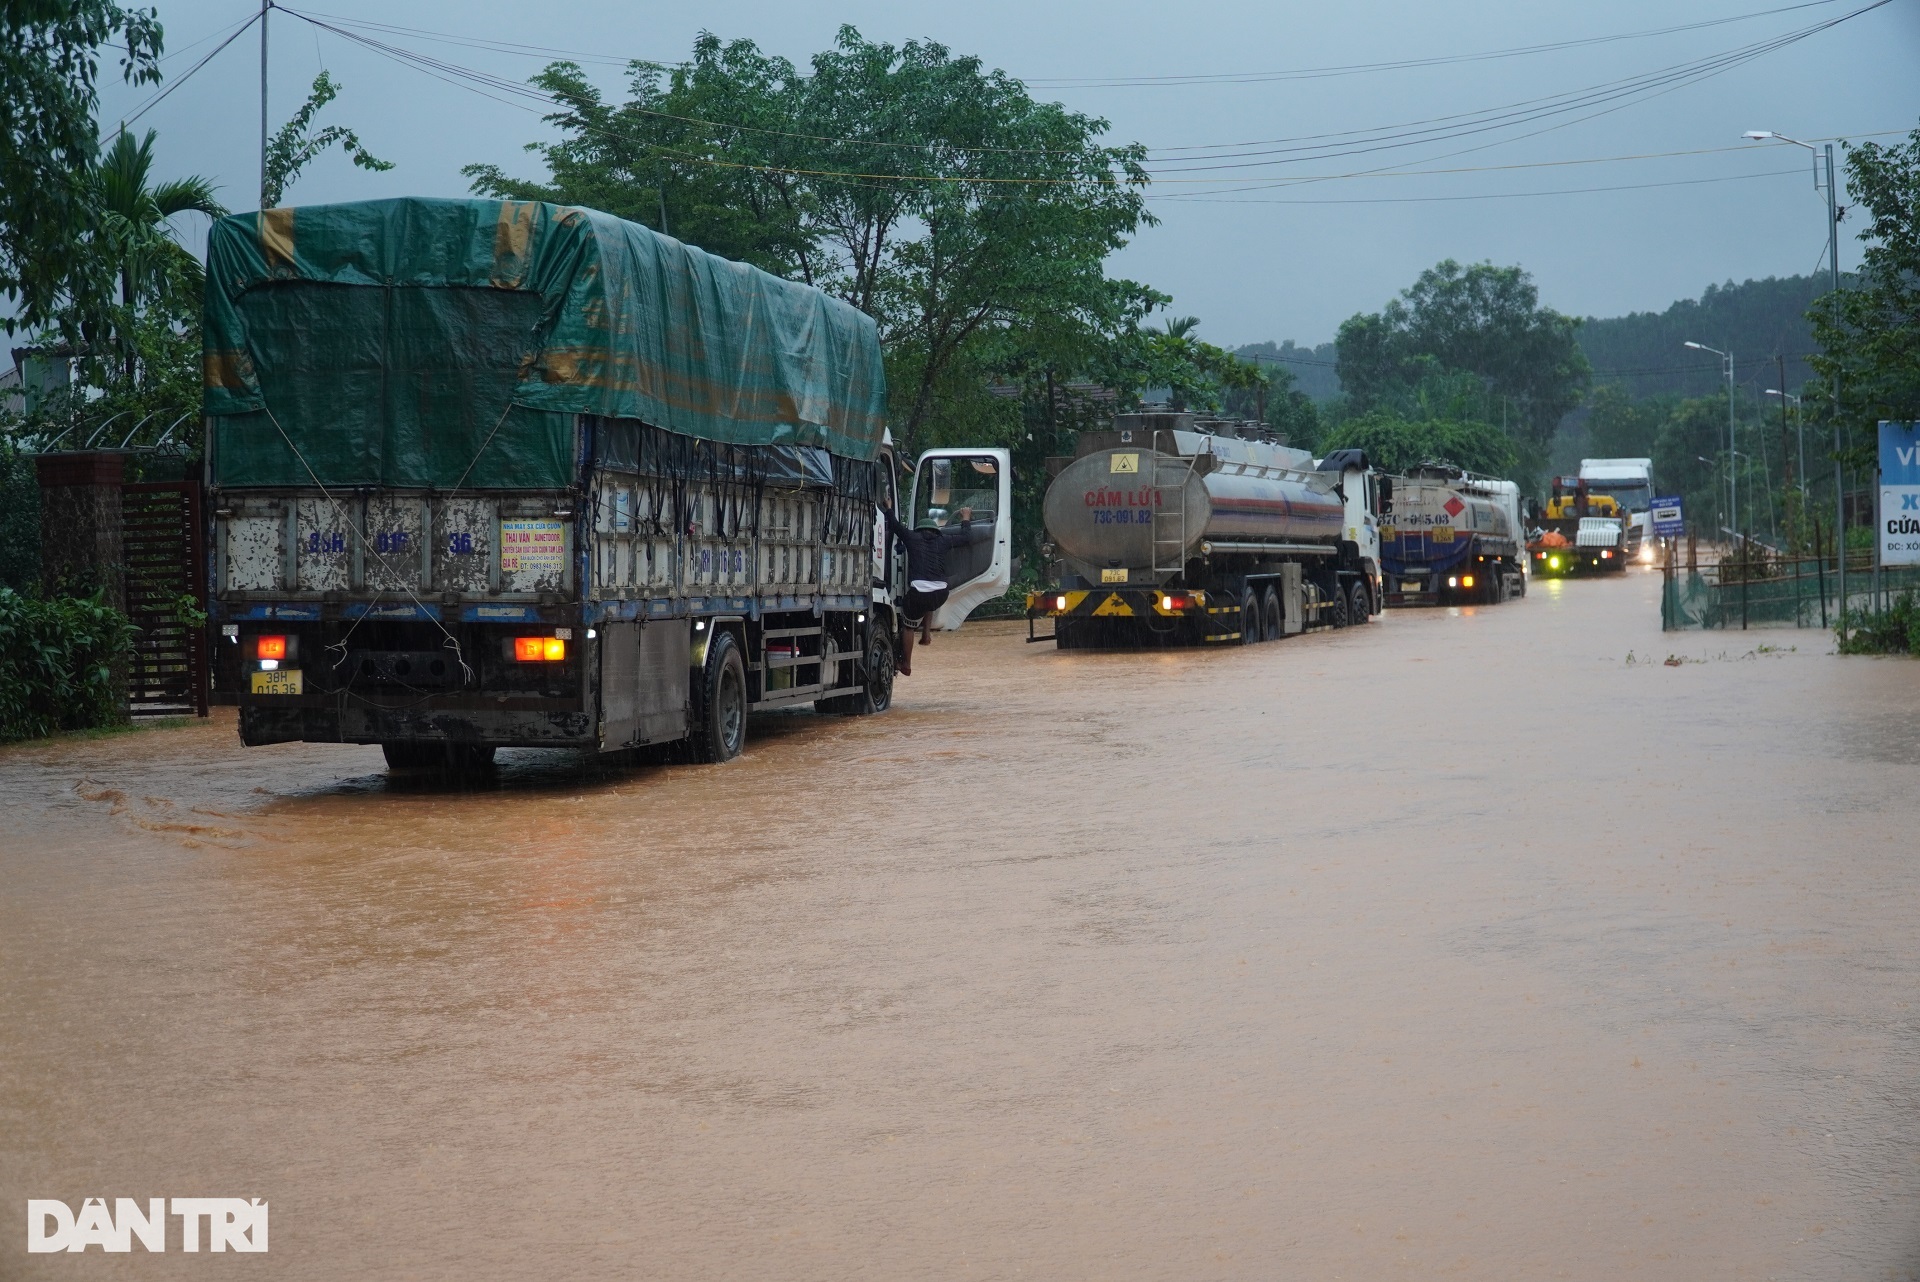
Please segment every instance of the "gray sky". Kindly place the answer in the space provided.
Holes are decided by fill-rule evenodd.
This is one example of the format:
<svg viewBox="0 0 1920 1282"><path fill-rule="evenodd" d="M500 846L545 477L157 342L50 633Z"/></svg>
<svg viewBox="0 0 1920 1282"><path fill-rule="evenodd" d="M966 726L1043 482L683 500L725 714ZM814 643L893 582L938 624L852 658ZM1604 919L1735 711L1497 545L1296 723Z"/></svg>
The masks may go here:
<svg viewBox="0 0 1920 1282"><path fill-rule="evenodd" d="M1800 148L1741 143L1743 130L1770 129L1807 139L1912 130L1920 117L1920 0L1897 1L1698 83L1461 138L1360 155L1177 173L1184 153L1164 151L1151 205L1162 220L1118 256L1111 270L1163 289L1213 342L1325 341L1348 314L1377 307L1443 257L1525 265L1550 305L1580 316L1659 308L1723 280L1809 272L1824 262L1824 210ZM649 8L597 0L534 7L491 0L313 0L319 13L608 56L680 60L702 27L802 62L850 22L872 40L934 39L1032 82L1036 95L1112 120L1111 141L1140 141L1159 151L1368 130L1504 106L1656 72L1761 41L1860 9L1868 0L1842 0L1700 29L1507 58L1308 79L1099 87L1085 80L1275 72L1476 53L1668 28L1778 8L1785 0L1623 1L1601 6L1494 0L1449 4L1362 0L1307 6L1224 0L1203 7L1136 0L803 3L735 0ZM315 164L287 195L294 204L406 194L465 195L460 166L482 160L537 177L537 161L520 147L545 133L538 115L427 77L282 13L272 18L270 111L277 127L324 65L345 88L322 121L353 126L369 149L399 166L381 175L355 169L336 151ZM250 209L258 180L258 37L250 30L138 122L159 129L160 174L200 173L219 182L228 205ZM177 77L257 5L242 0L158 0ZM395 43L521 81L544 61L400 36ZM147 97L113 81L103 91L102 120L110 122ZM1491 194L1679 183L1577 195L1481 200ZM1381 167L1479 172L1343 177ZM1541 168L1550 163L1673 152L1705 153ZM1843 265L1856 260L1857 220L1843 228ZM592 66L604 89L624 86L618 66Z"/></svg>

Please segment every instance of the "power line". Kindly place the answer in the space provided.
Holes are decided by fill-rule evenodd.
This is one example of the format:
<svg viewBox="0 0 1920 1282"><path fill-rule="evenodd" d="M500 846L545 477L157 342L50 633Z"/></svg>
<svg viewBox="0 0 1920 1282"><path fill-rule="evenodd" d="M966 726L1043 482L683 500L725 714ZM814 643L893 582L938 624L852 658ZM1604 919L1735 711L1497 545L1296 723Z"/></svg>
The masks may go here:
<svg viewBox="0 0 1920 1282"><path fill-rule="evenodd" d="M1239 161L1261 157L1279 157L1247 164L1145 163L1155 175L1261 167L1396 149L1493 131L1691 83L1729 70L1891 2L1878 0L1839 17L1742 47L1646 73L1541 98L1393 125L1255 142L1195 145L1153 149L1149 155L1177 152L1214 152L1173 158L1178 161ZM437 78L469 80L491 90L566 108L572 104L522 83L374 39L289 7L285 11ZM987 148L958 145L825 136L710 120L627 104L618 109L700 128L866 147L921 151L934 146L961 154L1062 155L1074 152L1042 148ZM941 175L859 174L862 179L943 181ZM1814 5L1798 5L1764 12L1775 13ZM604 134L612 132L584 124L583 128ZM358 24L379 28L389 24Z"/></svg>
<svg viewBox="0 0 1920 1282"><path fill-rule="evenodd" d="M940 175L832 170L726 161L662 148L669 154L688 163L748 171L864 182L912 181L1004 185L1056 185L1103 181L1115 184L1138 182L1132 176L1116 177L1110 173L1064 177L1015 177L980 175ZM470 68L410 51L345 30L299 10L282 8L286 12L430 75L508 105L521 105L487 92L488 88L552 106L568 106L550 94ZM1717 73L1885 4L1890 0L1875 0L1872 4L1836 19L1696 64L1684 64L1680 71L1695 78ZM864 140L798 134L749 126L730 125L628 107L641 113L717 129L799 138L804 140L865 146L872 145L918 147L924 144L877 144ZM1616 84L1634 87L1611 95L1616 98L1643 86L1637 82L1658 83L1657 77L1673 73L1672 68L1654 74L1655 79L1641 77ZM584 131L623 139L628 136L581 119L578 126ZM1002 154L1062 154L1018 149L976 149L954 146L947 149L962 152L995 150ZM1220 177L1192 180L1159 176L1159 182L1201 181L1215 183L1234 180ZM1482 120L1467 132L1479 132L1499 125ZM1333 158L1341 153L1328 153L1323 149L1319 159ZM1288 181L1322 181L1326 178L1301 178ZM1525 116L1518 116L1506 123L1518 123ZM1431 136L1418 141L1440 141ZM1356 150L1376 150L1381 148L1369 147Z"/></svg>
<svg viewBox="0 0 1920 1282"><path fill-rule="evenodd" d="M1149 199L1198 203L1320 205L1383 204L1467 201L1599 193L1738 181L1786 175L1797 175L1802 172L1796 168L1764 172L1646 183L1596 186L1573 189L1554 189L1541 191L1400 197L1358 198L1236 198L1228 196L1215 197L1201 194L1148 195Z"/></svg>
<svg viewBox="0 0 1920 1282"><path fill-rule="evenodd" d="M131 125L156 106L177 88L188 80L258 20L260 15L255 13L237 27L190 69L160 90L119 123L118 127L101 142L102 147L114 140Z"/></svg>
<svg viewBox="0 0 1920 1282"><path fill-rule="evenodd" d="M1318 79L1506 59L1587 46L1658 37L1732 24L1838 2L1834 0L1813 0L1809 2L1668 27L1464 54L1445 55L1372 63L1348 64L1259 72L1179 74L1151 76L1059 78L1036 78L1025 81L1032 86L1052 88L1124 88L1173 87L1190 85L1251 84L1291 80Z"/></svg>

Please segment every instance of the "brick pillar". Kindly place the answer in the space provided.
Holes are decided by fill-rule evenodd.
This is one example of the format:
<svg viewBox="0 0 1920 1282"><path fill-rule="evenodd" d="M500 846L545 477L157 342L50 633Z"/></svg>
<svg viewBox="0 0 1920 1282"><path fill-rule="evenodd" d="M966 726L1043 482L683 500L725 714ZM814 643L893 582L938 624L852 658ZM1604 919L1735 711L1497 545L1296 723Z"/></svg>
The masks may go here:
<svg viewBox="0 0 1920 1282"><path fill-rule="evenodd" d="M39 455L36 460L41 497L42 583L48 594L87 595L104 586L108 603L123 611L126 607L123 567L121 489L124 476L124 455L116 452L70 452Z"/></svg>

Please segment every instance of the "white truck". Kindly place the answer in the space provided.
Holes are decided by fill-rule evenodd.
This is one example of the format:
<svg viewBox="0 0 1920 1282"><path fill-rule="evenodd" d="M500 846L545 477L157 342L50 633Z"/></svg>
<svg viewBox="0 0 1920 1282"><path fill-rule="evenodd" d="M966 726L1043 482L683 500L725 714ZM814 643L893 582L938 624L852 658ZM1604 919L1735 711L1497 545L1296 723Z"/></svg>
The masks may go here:
<svg viewBox="0 0 1920 1282"><path fill-rule="evenodd" d="M1651 559L1655 541L1652 526L1651 508L1654 495L1651 473L1652 460L1648 458L1590 458L1581 460L1579 477L1589 495L1609 495L1618 503L1627 522L1627 543L1625 551L1628 559Z"/></svg>

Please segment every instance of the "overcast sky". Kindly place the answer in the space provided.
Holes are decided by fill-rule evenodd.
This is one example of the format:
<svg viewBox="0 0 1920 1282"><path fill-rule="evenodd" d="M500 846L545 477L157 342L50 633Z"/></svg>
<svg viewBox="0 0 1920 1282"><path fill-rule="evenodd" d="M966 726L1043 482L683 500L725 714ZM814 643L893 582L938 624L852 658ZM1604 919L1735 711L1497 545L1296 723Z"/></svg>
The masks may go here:
<svg viewBox="0 0 1920 1282"><path fill-rule="evenodd" d="M1166 179L1151 190L1160 225L1142 232L1111 269L1159 288L1215 342L1325 341L1352 312L1375 309L1442 257L1523 264L1550 305L1580 316L1660 308L1720 281L1809 272L1824 262L1824 208L1799 147L1741 143L1742 131L1765 128L1805 139L1910 131L1920 122L1920 0L1899 0L1697 83L1465 137L1363 155L1176 173L1184 149L1343 133L1481 111L1653 73L1767 40L1862 8L1869 0L1838 0L1691 30L1503 58L1312 78L1117 86L1083 83L1100 79L1270 73L1482 53L1650 31L1778 9L1786 0L1620 0L1605 6L1494 0L1447 4L1362 0L1306 5L1227 0L1201 5L1125 0L977 0L964 4L895 0L711 0L697 7L584 0L535 6L491 0L314 0L326 14L596 55L681 60L701 27L803 62L850 22L872 40L933 39L1033 83L1035 94L1112 121L1110 141L1141 141L1157 151ZM426 76L281 12L272 17L269 109L277 127L323 66L345 87L322 121L351 125L372 152L399 165L383 175L354 169L337 151L315 164L286 197L295 204L407 194L466 195L460 166L480 160L539 177L538 161L520 148L545 133L537 115ZM252 208L258 181L259 39L250 30L138 122L158 129L161 176L196 172L217 181L230 207ZM159 0L172 77L189 70L258 0ZM545 59L391 35L398 44L521 81ZM147 97L111 80L103 89L102 120L110 123ZM1341 177L1379 167L1477 172ZM589 67L610 92L626 81L618 66ZM1674 152L1698 154L1545 167L1541 164ZM1507 194L1628 185L1638 189L1524 197ZM1843 265L1856 260L1854 224L1843 228Z"/></svg>

